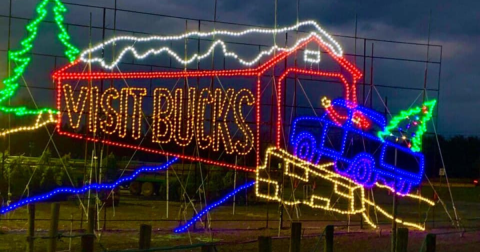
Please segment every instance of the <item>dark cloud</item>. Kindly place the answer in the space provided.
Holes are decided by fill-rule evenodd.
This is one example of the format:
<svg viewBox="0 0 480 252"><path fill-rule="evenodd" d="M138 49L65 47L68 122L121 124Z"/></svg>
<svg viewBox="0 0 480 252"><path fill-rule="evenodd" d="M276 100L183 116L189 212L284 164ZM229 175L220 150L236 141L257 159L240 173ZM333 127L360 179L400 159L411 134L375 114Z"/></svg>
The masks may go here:
<svg viewBox="0 0 480 252"><path fill-rule="evenodd" d="M480 50L477 44L480 39L480 17L477 13L480 8L480 1L466 0L455 1L445 0L417 1L413 0L393 1L367 0L300 0L299 16L301 20L313 19L317 21L328 31L335 34L354 35L355 16L358 21L358 36L425 43L428 37L429 14L431 10L431 43L443 45L443 55L439 119L439 128L441 133L448 134L462 133L479 135L480 116L476 115L476 110L480 105L479 71L480 67ZM124 9L142 11L200 19L213 20L215 1L169 0L118 0L118 7ZM274 26L274 0L265 1L241 0L243 1L218 0L217 20L228 22L237 22L246 24ZM161 34L171 34L196 29L196 23L190 20L186 28L183 20L140 15L128 13L118 14L118 28ZM419 87L423 86L422 66L404 65L400 68L389 64L378 67L374 81L385 85L402 84ZM379 55L384 53L398 57L425 59L426 55L425 47L389 45L385 50L379 42L376 46ZM94 9L69 6L69 14L65 17L68 22L83 24L89 24L89 13L92 12L93 25L102 26L102 12ZM297 2L290 0L278 0L277 20L279 25L289 25L295 23L297 18ZM42 43L35 48L36 52L51 52L61 55L61 45L53 41L55 37L53 26L44 28L50 38L41 38ZM14 0L13 15L32 18L37 0ZM83 48L87 47L86 35L89 29L72 28L72 36L76 44ZM67 0L71 2L113 7L114 0ZM0 18L0 47L4 50L6 46L7 18ZM405 92L395 92L382 89L382 96L388 95L392 101L410 99ZM15 45L26 32L18 30L25 25L25 21L14 21L15 32L11 43ZM354 50L352 40L338 39L349 53ZM8 1L0 1L0 14L4 15L8 14ZM434 84L438 68L432 65L429 86ZM101 42L101 30L93 30L93 42ZM439 51L432 47L430 60L439 60ZM107 27L113 27L113 15L107 11ZM213 24L206 22L202 24L201 30L213 30ZM4 66L6 55L0 52L0 65ZM48 75L42 77L45 83L49 83ZM50 39L55 46L54 50L43 44L51 46ZM357 46L357 50L363 52L363 45ZM0 75L4 77L5 71L2 67ZM108 32L107 37L112 36L112 32Z"/></svg>

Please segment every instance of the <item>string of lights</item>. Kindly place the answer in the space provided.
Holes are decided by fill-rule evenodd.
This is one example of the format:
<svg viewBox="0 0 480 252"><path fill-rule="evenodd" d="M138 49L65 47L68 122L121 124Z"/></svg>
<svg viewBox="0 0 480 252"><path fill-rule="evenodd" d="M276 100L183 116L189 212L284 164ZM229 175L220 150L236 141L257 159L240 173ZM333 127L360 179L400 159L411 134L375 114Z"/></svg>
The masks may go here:
<svg viewBox="0 0 480 252"><path fill-rule="evenodd" d="M175 229L174 230L175 233L180 233L185 231L203 216L210 211L215 208L219 206L229 199L230 198L239 192L252 186L256 183L253 181L243 185L237 188L228 194L226 195L221 199L211 204L207 207L197 214L191 219L183 225Z"/></svg>
<svg viewBox="0 0 480 252"><path fill-rule="evenodd" d="M0 136L6 136L6 135L15 133L20 132L32 131L40 128L48 124L55 123L56 121L56 116L55 116L50 112L42 112L37 115L37 118L34 125L30 126L23 126L6 130L0 133ZM47 115L47 119L44 118L45 115Z"/></svg>
<svg viewBox="0 0 480 252"><path fill-rule="evenodd" d="M332 120L328 111L321 117L298 117L293 123L292 132L290 141L294 150L294 154L308 161L318 164L322 158L332 159L336 161L335 169L338 173L351 178L367 187L372 187L378 180L384 184L393 187L398 193L407 194L413 185L418 185L424 172L425 164L424 155L389 141L385 141L378 136L354 127L355 123L352 119L357 111L380 126L384 126L385 122L379 113L361 106L350 107L350 102L343 99L336 99L331 104L342 107L347 110L348 118L343 124L338 125L338 123ZM346 152L347 142L351 141L353 136L358 136L366 140L376 142L381 145L380 147L381 151L379 160L375 160L373 153L364 152L352 153L350 155L355 154L353 158L347 157ZM392 155L392 151L404 153L416 161L413 167L404 167L397 165L388 158ZM328 145L326 140L331 130L338 130L340 133L341 145L337 147ZM304 131L301 125L303 123L313 123L321 128L321 135L317 141L311 131ZM329 104L325 99L324 103Z"/></svg>
<svg viewBox="0 0 480 252"><path fill-rule="evenodd" d="M264 164L257 169L256 174L256 182L255 190L257 197L280 202L289 205L304 204L314 208L318 208L343 214L355 214L365 211L363 202L364 198L364 190L362 186L347 177L342 176L326 168L333 167L334 163L327 163L319 165L300 159L282 149L272 147L267 150L265 158ZM272 157L277 157L285 163L283 172L286 176L308 181L311 174L318 179L322 179L322 183L333 185L335 194L347 200L348 204L347 209L342 209L343 206L332 204L330 202L330 198L313 195L310 199L291 201L283 199L280 195L280 186L278 182L270 178L267 172L267 165ZM355 202L355 194L361 195L360 202L361 200L360 209ZM290 170L303 170L304 176L301 177L294 173L291 173ZM261 186L273 186L274 190L267 190L267 193L261 191ZM342 192L339 187L349 192L347 193ZM322 202L319 205L318 201Z"/></svg>
<svg viewBox="0 0 480 252"><path fill-rule="evenodd" d="M55 22L60 31L58 37L63 45L66 47L65 54L68 59L72 62L75 60L80 51L70 43L70 37L63 24L64 19L63 15L67 10L66 8L60 0L44 0L36 7L37 17L25 27L29 33L28 37L22 40L20 43L23 47L23 49L16 51L9 51L8 55L9 59L17 65L13 70L13 74L7 78L3 80L4 88L0 92L0 103L4 102L14 95L19 86L18 81L21 78L32 59L30 54L33 48L33 42L37 36L40 23L47 17L47 5L51 2L56 5L53 9ZM25 107L13 107L2 105L0 105L0 111L6 113L12 113L18 116L27 115L36 115L42 113L56 113L55 109L48 108L32 109L28 109Z"/></svg>
<svg viewBox="0 0 480 252"><path fill-rule="evenodd" d="M323 97L321 101L322 101L322 104L326 110L331 120L333 121L339 126L343 125L349 118L348 115L341 115L336 111L332 105L331 101L327 97ZM367 129L371 127L370 123L367 118L363 116L361 112L359 110L355 110L353 115L352 120L358 127L362 129ZM349 103L345 101L347 107L351 109L355 109L358 105L355 103ZM337 99L336 104L338 101Z"/></svg>
<svg viewBox="0 0 480 252"><path fill-rule="evenodd" d="M339 44L313 21L301 22L294 26L277 29L251 29L239 32L221 31L203 32L192 32L177 36L157 36L140 38L131 36L125 36L114 38L83 52L77 62L73 62L80 52L68 42L70 38L63 24L63 17L61 13L67 11L60 0L43 0L37 9L36 27L46 17L46 3L55 3L55 20L61 32L58 36L67 49L65 53L72 64L53 75L58 81L58 93L64 93L70 124L79 128L80 119L75 120L71 112L82 115L88 98L90 105L88 128L94 134L97 130L98 109L105 111L106 119L98 121L100 130L126 136L127 130L128 102L133 100L132 139L140 139L142 98L146 93L146 89L136 88L118 91L109 91L99 96L98 87L80 91L79 98L75 100L71 89L60 84L62 79L85 79L92 80L110 78L176 78L222 76L252 76L258 78L256 96L246 88L247 94L239 98L228 89L223 93L218 90L193 93L192 89L176 91L167 95L161 90L154 92L154 107L153 142L164 143L172 140L182 146L188 145L195 136L201 149L212 148L219 151L223 141L226 153L231 154L236 152L242 155L248 154L256 143L257 154L257 183L266 182L275 185L275 196L271 199L279 200L279 183L263 177L259 178L258 174L261 167L265 171L267 160L262 167L259 162L260 142L260 87L262 74L290 54L311 41L319 41L321 46L339 62L354 78L351 84L345 78L321 73L317 76L339 77L346 88L345 100L352 103L353 117L341 115L333 107L331 101L327 102L326 113L339 127L345 123L340 120L351 121L350 128L354 125L361 129L367 129L372 125L357 106L356 81L361 77L361 73L343 57L343 51ZM401 196L410 197L433 205L433 202L418 195L408 194L412 185L404 182L400 188L383 178L381 183L364 180L369 178L368 167L374 167L376 162L367 155L359 156L348 169L356 171L352 179L348 173L334 173L324 174L333 163L318 164L321 159L313 159L316 144L315 138L303 132L297 135L307 136L314 144L297 141L296 154L285 157L288 153L284 151L276 157L284 158L285 168L285 175L307 182L312 175L333 181L347 180L350 187L344 188L346 183L334 183L334 194L350 200L355 199L352 190L361 190L362 208L355 208L352 203L346 211L337 209L330 205L330 198L314 195L308 200L283 201L287 205L306 204L313 208L318 208L345 214L362 214L371 226L376 226L365 214L365 204L373 206L386 216L393 219L388 213L372 202L364 199L364 187L376 186L387 189ZM295 30L311 24L316 30L300 40L292 47L282 47L274 46L260 53L252 59L246 59L229 50L227 43L221 40L212 41L210 48L203 54L195 54L189 58L180 56L168 47L153 48L144 53L139 53L134 46L127 47L110 64L98 57L91 58L87 56L104 49L106 45L127 42L179 41L192 37L198 38L217 35L236 36L258 33L273 34ZM156 72L118 73L111 72L97 73L68 73L63 71L81 61L85 63L98 63L107 69L114 69L129 52L139 60L152 55L166 54L185 65L210 57L217 48L221 48L225 57L233 58L246 66L252 66L280 50L281 54L255 69L227 71L192 71L181 73ZM243 128L244 140L231 141L226 124L226 111L230 109L238 112L233 113L237 126L246 125L241 113L241 104L256 105L256 135L248 125ZM0 135L29 130L33 130L55 121L53 117L57 113L57 127L61 131L61 115L54 109L29 110L23 107L11 108L0 106L0 110L18 115L38 115L35 125L8 130ZM20 72L18 79L8 85L4 79L5 89L0 91L0 103L13 95L18 86L18 80L28 66L31 60L31 48L37 29L31 30L28 25L27 29L30 33L28 38L23 41L24 50L17 57L15 73ZM60 188L46 194L25 199L9 206L17 205L14 209L28 204L28 200L40 201L64 193L81 193L87 190L108 189L103 187L126 182L122 179L114 183L102 185L92 184L79 189L71 188ZM165 152L66 132L60 132L60 135L160 154ZM250 182L237 189L204 210L183 226L175 230L181 232L186 230L209 211L218 206L243 189L253 186L256 182ZM282 85L279 85L277 96L277 116L276 149L267 150L267 157L279 149L282 129ZM205 135L204 116L207 104L212 106L215 119L212 135ZM304 49L304 61L308 63L320 63L321 52ZM419 152L421 148L421 136L426 130L425 124L422 120L419 134L412 136L416 142L409 150ZM290 69L281 76L280 84L290 72L315 75L314 71L302 69ZM197 157L195 160L231 168L235 166ZM422 119L429 120L434 105L430 108L424 104L420 111L427 115ZM396 222L422 229L421 225L395 219ZM401 171L390 176L396 176L401 180L410 174ZM121 104L119 113L111 104L118 98ZM303 169L304 173L300 176L293 167ZM390 130L400 129L397 120ZM387 149L383 147L381 155L382 163ZM424 162L421 158L420 170L423 175ZM166 110L160 105L162 100L167 102ZM162 166L157 168L143 168L139 169L165 169L169 167ZM59 111L61 95L57 95L57 102ZM11 211L0 207L0 214ZM180 103L181 100L188 100L187 107ZM339 161L347 161L341 155L337 155ZM48 113L47 121L41 119ZM386 166L396 172L396 167ZM327 150L324 155L333 154ZM4 93L10 96L4 99ZM384 135L393 135L390 131ZM406 116L399 119L410 119ZM244 167L245 171L253 171ZM184 113L187 118L182 120ZM358 160L366 161L361 164Z"/></svg>
<svg viewBox="0 0 480 252"><path fill-rule="evenodd" d="M416 115L413 121L413 125L418 126L418 128L415 133L412 133L411 138L412 136L411 142L408 143L408 147L415 152L420 152L422 148L422 138L427 129L425 124L433 117L433 110L436 104L436 100L431 100L426 102L420 107L415 107L405 111L401 111L399 115L393 117L389 124L385 128L383 131L379 131L377 135L380 139L385 139L390 136L394 136L393 131L399 131L402 135L402 140L406 140L407 136L403 135L404 129L399 125L401 121L408 120L415 115ZM409 122L406 127L407 129L411 127ZM398 141L398 137L396 137L396 141ZM419 113L422 116L418 116Z"/></svg>
<svg viewBox="0 0 480 252"><path fill-rule="evenodd" d="M146 172L153 172L167 169L174 163L179 159L176 157L157 167L145 167L138 169L131 175L127 177L122 178L113 183L109 184L108 183L102 184L93 184L87 185L81 188L74 188L70 187L58 188L48 193L36 196L26 198L10 205L0 208L0 214L4 214L14 210L18 208L28 204L33 203L40 201L44 201L58 194L81 194L86 192L90 190L109 190L113 189L117 187L121 184L126 182L131 181L136 178L140 174Z"/></svg>
<svg viewBox="0 0 480 252"><path fill-rule="evenodd" d="M228 88L225 93L219 88L214 90L213 94L206 88L199 90L195 87L190 87L186 93L182 87L171 91L166 88L158 88L154 89L153 112L153 129L152 142L163 144L173 142L182 147L190 145L195 135L203 143L208 140L206 147L211 146L213 151L219 151L222 143L227 154L232 154L236 152L240 155L246 155L252 150L254 141L251 127L245 124L245 117L242 110L244 106L253 106L256 98L251 91L247 89L236 90L232 88ZM79 129L83 116L88 116L89 133L95 134L99 123L101 132L110 135L118 131L118 137L126 138L127 128L132 130L132 138L136 140L143 135L141 114L143 110L142 102L147 93L147 88L122 88L119 93L114 87L109 88L99 97L99 88L95 86L91 87L83 86L76 93L70 84L64 84L63 88L65 108L69 120L69 124L73 130ZM210 133L207 139L204 135L206 105L211 105L213 110L211 117L212 121ZM235 125L242 133L242 137L234 140L230 132L231 128L230 124ZM113 101L119 99L119 113L113 106ZM106 117L99 118L99 106ZM231 115L234 119L232 124L229 119ZM162 107L162 100L166 105L164 110ZM200 98L204 94L208 94L208 97ZM187 107L184 112L184 104ZM133 111L129 112L131 106ZM129 118L131 114L131 125Z"/></svg>
<svg viewBox="0 0 480 252"><path fill-rule="evenodd" d="M279 202L288 205L292 205L303 204L315 209L321 209L347 215L356 214L362 214L368 224L375 228L377 226L366 216L366 204L373 206L383 215L388 218L393 219L393 216L379 206L365 198L365 190L364 186L349 178L336 173L327 168L332 167L334 163L328 163L320 165L303 160L293 155L282 149L278 149L272 147L267 150L264 164L257 169L256 174L256 179L255 190L257 197ZM313 193L309 199L290 201L280 196L280 186L279 182L272 179L267 172L267 165L269 158L271 161L273 156L285 164L282 172L287 176L308 182L310 178L322 179L322 186L332 185L334 194L348 201L348 206L343 210L338 204L331 204L331 197L322 197ZM402 194L397 192L399 196L406 197L418 200L434 206L434 202L420 195L410 194ZM424 225L409 222L396 217L395 221L406 226L410 226L420 230L424 230ZM395 192L394 188L377 183L375 185L380 188ZM260 190L264 186L269 187L273 186L274 190ZM303 172L302 176L297 175L299 171ZM270 164L272 167L276 164ZM296 173L290 172L294 170Z"/></svg>
<svg viewBox="0 0 480 252"><path fill-rule="evenodd" d="M304 51L304 59L306 62L313 63L317 64L320 63L321 59L321 53L320 51L316 51L308 50L308 49ZM313 56L313 58L311 57L309 56Z"/></svg>
<svg viewBox="0 0 480 252"><path fill-rule="evenodd" d="M276 29L264 29L254 28L238 32L223 30L217 30L209 32L191 32L176 36L157 36L145 37L123 36L116 37L82 52L79 58L86 63L100 63L102 67L109 69L113 69L122 59L128 52L132 52L136 59L143 59L151 55L166 53L182 64L186 65L209 57L214 51L215 47L220 46L225 57L231 57L238 60L242 64L248 66L255 65L262 57L272 55L272 53L278 51L285 52L289 52L296 49L298 45L312 38L320 39L337 57L342 57L343 51L340 45L314 21L311 20L302 22L292 26ZM277 34L290 31L294 31L304 26L312 26L316 31L303 38L298 40L292 47L280 47L276 45L267 50L262 51L253 59L249 61L241 58L236 53L228 51L224 41L216 40L203 55L196 54L186 59L167 47L163 47L158 49L151 49L141 54L132 46L127 47L122 50L119 55L111 64L107 64L103 58L99 57L88 57L94 52L110 44L118 44L122 42L130 42L137 43L141 42L170 41L176 41L183 40L190 37L210 37L222 35L237 37L255 33L264 34Z"/></svg>

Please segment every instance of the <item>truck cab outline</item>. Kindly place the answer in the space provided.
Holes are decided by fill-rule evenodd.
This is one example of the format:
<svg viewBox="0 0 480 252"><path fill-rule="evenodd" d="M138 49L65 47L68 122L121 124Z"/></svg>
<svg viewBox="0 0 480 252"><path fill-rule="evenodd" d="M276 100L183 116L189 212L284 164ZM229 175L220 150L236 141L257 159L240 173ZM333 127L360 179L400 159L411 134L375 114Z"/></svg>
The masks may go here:
<svg viewBox="0 0 480 252"><path fill-rule="evenodd" d="M419 184L423 175L424 169L424 155L419 152L414 152L409 149L397 144L381 138L376 135L361 130L356 127L353 122L353 115L356 110L378 124L382 130L385 128L385 120L382 115L375 111L355 104L342 99L337 99L332 102L332 106L340 106L347 110L348 114L347 120L341 126L331 120L327 112L321 117L302 117L298 118L293 122L290 140L293 154L306 161L316 164L326 159L335 161L335 171L340 174L348 177L363 185L368 188L373 186L379 181L383 184L392 188L397 192L401 194L406 194L410 192L411 187ZM381 153L379 158L375 158L372 154L365 151L357 154L352 158L345 156L348 133L361 136L381 145ZM418 164L418 172L413 172L405 170L387 161L386 152L391 150L400 151L414 158ZM342 143L339 151L329 147L325 144L328 132L331 128L342 129ZM299 130L298 122L305 122L318 123L322 124L321 134L321 138L319 142L311 132ZM338 163L345 163L347 167L343 167Z"/></svg>

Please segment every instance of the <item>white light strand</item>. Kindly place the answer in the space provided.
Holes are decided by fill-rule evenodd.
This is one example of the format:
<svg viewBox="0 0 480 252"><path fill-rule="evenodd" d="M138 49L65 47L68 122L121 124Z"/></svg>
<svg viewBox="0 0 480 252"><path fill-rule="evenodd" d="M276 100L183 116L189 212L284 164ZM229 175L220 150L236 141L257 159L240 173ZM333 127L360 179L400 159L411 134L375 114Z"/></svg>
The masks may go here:
<svg viewBox="0 0 480 252"><path fill-rule="evenodd" d="M320 63L321 59L321 55L320 51L305 50L304 53L304 61L311 63ZM315 57L313 58L309 57L309 55L311 55Z"/></svg>
<svg viewBox="0 0 480 252"><path fill-rule="evenodd" d="M157 36L145 37L123 36L113 38L81 53L80 60L86 63L99 63L103 67L111 70L117 65L128 52L132 52L136 59L143 59L151 55L156 55L165 52L182 64L187 65L197 60L201 60L210 56L213 52L216 46L221 45L225 57L231 57L238 60L242 64L248 66L255 65L264 55L270 55L276 50L289 52L296 49L298 45L312 37L316 37L321 41L338 57L342 57L343 51L340 45L314 21L309 20L299 23L293 26L276 29L250 29L239 32L234 32L223 30L208 32L192 32L177 36ZM140 42L165 41L169 41L182 40L189 37L206 37L218 35L224 35L238 37L253 33L262 33L269 34L286 32L295 30L305 25L312 25L318 32L312 32L306 37L298 40L294 46L285 48L274 45L270 49L262 51L253 59L249 61L241 58L235 53L228 51L225 42L217 39L204 54L194 54L192 57L184 59L168 47L164 47L157 49L151 49L141 55L133 46L126 47L111 64L107 64L103 58L99 57L88 58L90 54L97 50L103 49L107 45L114 43L118 43L121 41L131 41L135 43ZM327 43L319 34L323 35L328 41Z"/></svg>

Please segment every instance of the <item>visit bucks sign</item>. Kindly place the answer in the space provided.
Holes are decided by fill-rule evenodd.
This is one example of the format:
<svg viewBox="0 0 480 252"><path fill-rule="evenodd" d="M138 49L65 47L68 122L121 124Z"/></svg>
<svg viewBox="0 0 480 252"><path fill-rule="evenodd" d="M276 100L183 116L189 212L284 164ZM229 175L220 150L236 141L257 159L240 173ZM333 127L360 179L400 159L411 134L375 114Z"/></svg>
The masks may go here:
<svg viewBox="0 0 480 252"><path fill-rule="evenodd" d="M57 85L58 133L69 137L164 155L176 156L186 160L200 161L225 167L242 169L252 171L261 164L262 157L269 146L282 147L286 145L284 124L285 102L288 95L288 83L297 78L307 78L339 83L345 99L356 103L356 83L362 74L343 57L341 47L313 21L307 21L291 27L280 29L253 29L240 32L216 31L208 33L195 32L178 36L140 38L136 37L117 37L83 52L77 61L52 75ZM220 38L251 35L255 38L283 32L293 31L301 26L314 31L289 46L283 47L274 46L262 51L255 48L256 57L244 58L239 53L230 50ZM157 71L152 67L147 71L127 71L119 67L125 56L133 56L138 60L144 60L150 56L158 60L165 59L178 63L177 67L161 68ZM199 52L188 57L177 54L168 46L170 42L184 42L186 38L213 37L217 38L204 53ZM114 44L118 47L124 42L128 43L110 62L106 61L102 53L105 48ZM216 59L212 53L216 49L223 53L221 60ZM210 62L206 70L199 70L202 60ZM146 51L142 45L152 43L157 45ZM214 65L219 61L223 62L222 70L215 69ZM197 68L188 68L192 63L197 63ZM226 60L231 60L229 65Z"/></svg>
<svg viewBox="0 0 480 252"><path fill-rule="evenodd" d="M219 88L214 89L190 87L171 90L161 87L153 88L151 102L145 102L149 89L144 87L128 87L120 88L110 87L100 92L99 87L81 86L76 93L71 84L62 84L60 88L63 95L60 101L68 120L68 126L74 130L79 130L82 118L86 120L89 134L104 136L112 136L137 140L149 134L151 143L167 144L172 143L184 147L194 143L201 149L209 149L218 152L222 147L227 154L235 153L245 155L252 151L254 140L252 128L246 124L247 111L251 111L255 102L255 96L247 89L236 90L230 87L225 91ZM148 118L146 111L154 111L151 120L143 120ZM237 130L237 137L233 137L232 130ZM151 128L151 134L145 129ZM206 127L207 118L210 124Z"/></svg>

